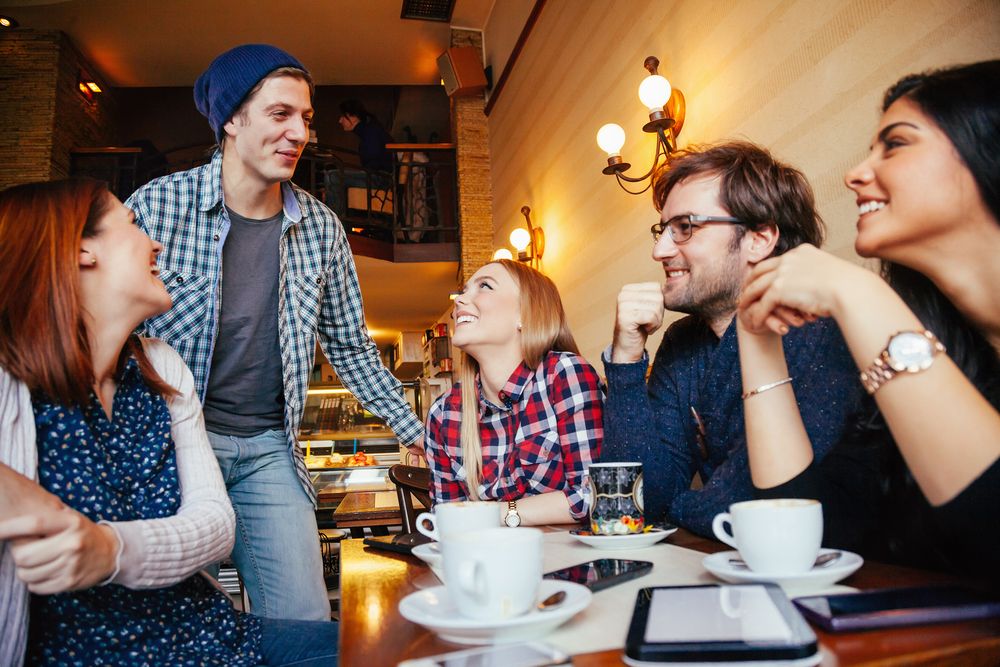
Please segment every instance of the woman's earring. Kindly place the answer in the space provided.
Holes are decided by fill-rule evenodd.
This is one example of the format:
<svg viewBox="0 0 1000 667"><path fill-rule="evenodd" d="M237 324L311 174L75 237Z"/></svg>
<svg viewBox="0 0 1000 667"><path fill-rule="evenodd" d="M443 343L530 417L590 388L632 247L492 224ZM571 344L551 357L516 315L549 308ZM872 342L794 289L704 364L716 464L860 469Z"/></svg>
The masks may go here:
<svg viewBox="0 0 1000 667"><path fill-rule="evenodd" d="M517 326L517 331L521 332L520 331L522 330L522 326L523 325L519 324Z"/></svg>

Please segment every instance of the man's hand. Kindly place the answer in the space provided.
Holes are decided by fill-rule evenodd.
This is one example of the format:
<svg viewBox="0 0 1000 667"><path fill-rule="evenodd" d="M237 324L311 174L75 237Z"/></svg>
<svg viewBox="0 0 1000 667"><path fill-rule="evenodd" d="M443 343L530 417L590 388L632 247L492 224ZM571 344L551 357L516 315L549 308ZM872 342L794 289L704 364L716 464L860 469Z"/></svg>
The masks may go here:
<svg viewBox="0 0 1000 667"><path fill-rule="evenodd" d="M422 435L418 440L406 446L407 452L407 462L409 465L409 456L416 457L419 461L425 457L424 440Z"/></svg>
<svg viewBox="0 0 1000 667"><path fill-rule="evenodd" d="M58 510L44 508L0 522L0 541L10 540L9 547L16 566L17 577L27 584L29 591L36 594L52 594L92 587L107 579L115 570L119 543L117 535L109 526L96 524L76 511L64 506Z"/></svg>
<svg viewBox="0 0 1000 667"><path fill-rule="evenodd" d="M659 283L649 282L624 285L620 292L617 301L616 322L611 357L612 363L634 363L642 358L648 336L658 330L662 324L664 314L663 293Z"/></svg>

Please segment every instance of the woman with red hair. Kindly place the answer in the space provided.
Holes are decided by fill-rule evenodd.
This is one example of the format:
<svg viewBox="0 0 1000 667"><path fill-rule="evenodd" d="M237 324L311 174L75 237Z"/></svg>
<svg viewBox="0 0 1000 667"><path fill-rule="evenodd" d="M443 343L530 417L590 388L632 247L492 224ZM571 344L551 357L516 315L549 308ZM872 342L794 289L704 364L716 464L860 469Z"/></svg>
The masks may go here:
<svg viewBox="0 0 1000 667"><path fill-rule="evenodd" d="M234 538L234 515L206 434L190 371L170 346L132 333L146 318L169 310L172 301L158 275L156 260L161 247L133 224L133 215L98 181L78 179L18 186L0 193L0 637L0 664L37 664L287 664L336 664L336 624L280 621L234 612L228 598L197 571L229 554ZM290 641L313 637L312 646L289 647Z"/></svg>

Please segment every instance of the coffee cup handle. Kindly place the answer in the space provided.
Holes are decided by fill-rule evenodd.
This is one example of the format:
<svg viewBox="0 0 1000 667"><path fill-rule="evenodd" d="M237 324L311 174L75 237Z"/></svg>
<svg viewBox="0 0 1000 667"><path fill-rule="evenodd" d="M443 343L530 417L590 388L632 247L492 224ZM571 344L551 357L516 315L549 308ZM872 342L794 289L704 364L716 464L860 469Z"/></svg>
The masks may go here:
<svg viewBox="0 0 1000 667"><path fill-rule="evenodd" d="M460 588L470 595L480 604L486 604L488 601L487 590L481 563L477 561L463 561L458 568L458 583Z"/></svg>
<svg viewBox="0 0 1000 667"><path fill-rule="evenodd" d="M738 549L735 538L729 530L726 530L725 525L728 524L731 531L732 527L732 519L730 513L721 513L715 516L712 525L713 532L716 538L734 548Z"/></svg>
<svg viewBox="0 0 1000 667"><path fill-rule="evenodd" d="M728 586L722 586L719 588L720 598L720 606L723 612L728 618L735 619L739 619L742 615L742 601L738 590ZM735 605L733 599L735 596Z"/></svg>
<svg viewBox="0 0 1000 667"><path fill-rule="evenodd" d="M434 513L422 512L416 518L416 529L422 534L436 541L440 541L439 534L436 525ZM425 527L425 521L431 525L431 528Z"/></svg>

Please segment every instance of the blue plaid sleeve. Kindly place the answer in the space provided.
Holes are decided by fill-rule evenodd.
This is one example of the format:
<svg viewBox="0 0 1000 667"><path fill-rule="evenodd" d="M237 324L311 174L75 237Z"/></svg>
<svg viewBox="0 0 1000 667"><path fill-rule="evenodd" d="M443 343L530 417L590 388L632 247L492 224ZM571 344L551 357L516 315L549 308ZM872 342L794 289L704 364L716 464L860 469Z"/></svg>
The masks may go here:
<svg viewBox="0 0 1000 667"><path fill-rule="evenodd" d="M328 288L325 292L320 315L318 332L321 347L344 385L356 396L367 409L385 420L401 442L407 444L418 440L424 429L403 397L400 383L383 364L373 340L369 336L364 320L363 305L354 262L344 233L338 233L335 240L336 250Z"/></svg>

